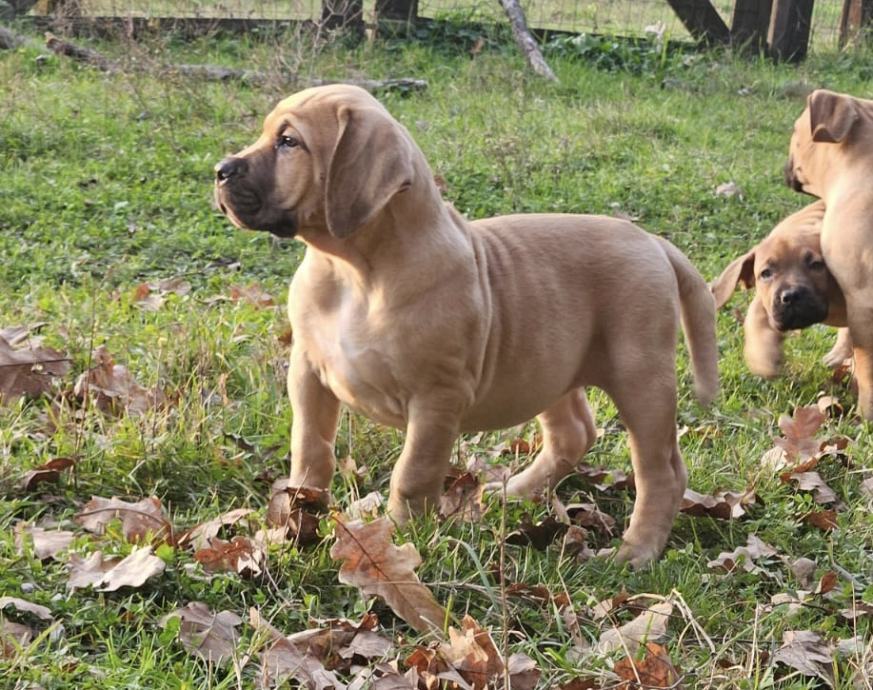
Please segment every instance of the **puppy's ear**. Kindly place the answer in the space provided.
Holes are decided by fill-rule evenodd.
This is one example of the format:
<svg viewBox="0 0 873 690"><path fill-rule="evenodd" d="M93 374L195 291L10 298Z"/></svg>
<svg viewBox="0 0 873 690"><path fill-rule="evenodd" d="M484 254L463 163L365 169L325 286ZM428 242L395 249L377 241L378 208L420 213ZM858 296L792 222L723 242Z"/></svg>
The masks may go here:
<svg viewBox="0 0 873 690"><path fill-rule="evenodd" d="M755 283L754 274L754 265L755 253L754 249L746 254L736 259L727 266L719 277L709 285L715 299L717 310L727 303L734 292L739 283L743 283L745 290L753 287Z"/></svg>
<svg viewBox="0 0 873 690"><path fill-rule="evenodd" d="M347 237L373 218L391 199L395 194L411 187L414 173L412 158L413 150L399 125L386 114L375 108L352 108L342 107L339 111L339 134L328 166L325 196L327 226L332 235L342 238Z"/></svg>
<svg viewBox="0 0 873 690"><path fill-rule="evenodd" d="M815 90L808 98L812 139L814 142L829 143L838 143L844 140L859 117L857 105L852 97L825 90Z"/></svg>

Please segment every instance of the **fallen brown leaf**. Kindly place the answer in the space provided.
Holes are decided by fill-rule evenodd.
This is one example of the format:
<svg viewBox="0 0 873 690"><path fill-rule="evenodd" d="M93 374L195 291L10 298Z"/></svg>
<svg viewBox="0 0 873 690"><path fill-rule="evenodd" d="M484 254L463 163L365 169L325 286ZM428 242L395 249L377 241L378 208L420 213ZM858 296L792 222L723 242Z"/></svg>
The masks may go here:
<svg viewBox="0 0 873 690"><path fill-rule="evenodd" d="M758 499L754 492L750 490L743 492L719 492L713 495L705 495L686 488L681 505L681 512L697 517L702 517L706 516L726 520L739 518L745 515L747 507L756 503Z"/></svg>
<svg viewBox="0 0 873 690"><path fill-rule="evenodd" d="M662 639L666 636L667 626L674 605L667 600L656 604L646 610L629 622L619 627L613 627L602 634L595 649L598 653L603 654L609 653L615 650L627 648L631 653L635 653L637 649L641 644Z"/></svg>
<svg viewBox="0 0 873 690"><path fill-rule="evenodd" d="M0 597L0 611L9 607L20 613L27 613L37 617L41 620L51 620L52 616L50 609L44 606L30 602L20 598L8 596Z"/></svg>
<svg viewBox="0 0 873 690"><path fill-rule="evenodd" d="M74 387L74 395L81 400L89 400L104 413L118 415L123 413L142 414L165 405L167 401L165 394L158 388L147 389L140 385L126 367L115 363L105 346L100 346L93 353L94 366L79 376Z"/></svg>
<svg viewBox="0 0 873 690"><path fill-rule="evenodd" d="M275 306L275 299L259 285L255 283L246 286L240 286L236 285L230 287L230 299L234 302L245 302L259 309Z"/></svg>
<svg viewBox="0 0 873 690"><path fill-rule="evenodd" d="M630 594L623 588L618 594L600 601L592 608L592 619L599 620L603 618L620 607L627 603L630 598Z"/></svg>
<svg viewBox="0 0 873 690"><path fill-rule="evenodd" d="M261 653L262 672L261 677L261 688L280 684L288 678L293 678L306 688L345 690L346 686L332 671L326 668L322 660L312 653L308 647L308 638L299 636L296 643L285 636L261 617L257 609L250 608L250 623L257 630L266 634L271 641L270 646ZM317 633L321 631L311 631Z"/></svg>
<svg viewBox="0 0 873 690"><path fill-rule="evenodd" d="M413 543L407 543L399 547L392 544L391 539L396 526L389 518L381 518L369 523L358 520L345 522L339 515L336 519L336 542L329 553L333 559L342 561L339 577L341 582L358 587L364 595L377 595L384 599L396 614L419 632L441 630L447 613L436 601L429 589L422 584L414 570L422 561Z"/></svg>
<svg viewBox="0 0 873 690"><path fill-rule="evenodd" d="M824 505L837 502L838 498L836 494L831 487L827 485L818 472L810 471L812 472L787 472L780 475L780 479L784 483L796 482L798 489L805 491L812 491L815 502L819 504Z"/></svg>
<svg viewBox="0 0 873 690"><path fill-rule="evenodd" d="M216 538L212 539L209 546L198 550L194 553L194 557L208 572L220 572L227 571L236 572L244 576L251 577L261 574L266 555L261 545L243 536L236 536L229 542Z"/></svg>
<svg viewBox="0 0 873 690"><path fill-rule="evenodd" d="M20 648L27 646L33 637L34 633L33 629L26 625L9 621L0 616L0 659L10 659L14 658L18 655Z"/></svg>
<svg viewBox="0 0 873 690"><path fill-rule="evenodd" d="M790 461L799 462L815 455L819 450L819 441L816 440L815 436L825 419L825 415L816 406L809 406L796 408L792 417L781 415L778 424L785 437L775 439L775 444L784 450Z"/></svg>
<svg viewBox="0 0 873 690"><path fill-rule="evenodd" d="M92 495L92 498L74 518L77 523L90 532L103 534L107 524L116 519L121 519L124 538L131 543L145 542L149 536L152 541L166 541L173 544L173 527L165 514L160 500L155 497L146 498L134 503L127 502L116 497L108 499Z"/></svg>
<svg viewBox="0 0 873 690"><path fill-rule="evenodd" d="M635 487L633 473L628 474L620 470L592 466L585 463L582 463L577 466L576 471L586 482L592 485L599 490L604 491L612 489L615 490L628 490L633 491Z"/></svg>
<svg viewBox="0 0 873 690"><path fill-rule="evenodd" d="M530 585L522 583L514 583L507 586L505 591L507 596L517 598L531 600L540 604L555 604L559 609L570 604L570 600L569 596L565 591L554 595L545 585Z"/></svg>
<svg viewBox="0 0 873 690"><path fill-rule="evenodd" d="M666 649L663 646L650 642L646 644L645 653L640 661L626 656L615 664L614 671L624 682L618 685L616 690L657 689L672 688L676 687L680 677L672 663Z"/></svg>
<svg viewBox="0 0 873 690"><path fill-rule="evenodd" d="M363 519L367 518L372 519L377 518L384 502L382 495L379 492L373 491L351 503L346 511L348 516L353 519Z"/></svg>
<svg viewBox="0 0 873 690"><path fill-rule="evenodd" d="M71 369L71 360L64 353L39 345L16 347L5 338L0 335L0 404L8 404L25 395L35 397L51 391L53 380L65 375Z"/></svg>
<svg viewBox="0 0 873 690"><path fill-rule="evenodd" d="M826 594L835 589L839 581L838 574L833 571L827 571L820 579L818 584L814 592L815 594L820 595Z"/></svg>
<svg viewBox="0 0 873 690"><path fill-rule="evenodd" d="M241 508L229 511L214 519L202 523L188 530L178 537L177 544L181 547L191 546L196 550L208 547L211 540L217 536L222 528L232 526L245 518L252 513L252 509Z"/></svg>
<svg viewBox="0 0 873 690"><path fill-rule="evenodd" d="M26 491L31 490L39 484L43 482L57 482L61 476L61 472L75 465L75 461L71 458L65 457L59 457L32 469L27 472L22 479L21 484L22 489Z"/></svg>
<svg viewBox="0 0 873 690"><path fill-rule="evenodd" d="M602 687L601 686L600 682L591 678L576 678L558 687L558 690L596 690Z"/></svg>
<svg viewBox="0 0 873 690"><path fill-rule="evenodd" d="M804 518L805 522L823 531L830 531L836 529L838 525L837 518L837 512L834 510L824 510L820 511L814 511L808 514Z"/></svg>
<svg viewBox="0 0 873 690"><path fill-rule="evenodd" d="M715 559L707 563L708 567L721 570L730 573L739 567L748 572L764 572L755 562L758 559L765 558L776 555L777 551L772 547L761 540L755 534L750 534L747 539L747 545L738 547L730 552L723 552Z"/></svg>
<svg viewBox="0 0 873 690"><path fill-rule="evenodd" d="M32 541L34 553L41 560L53 558L59 553L67 549L73 541L75 537L74 533L62 530L49 530L34 526L24 526L16 529L20 549L25 536L29 536Z"/></svg>
<svg viewBox="0 0 873 690"><path fill-rule="evenodd" d="M518 529L507 535L505 540L507 544L522 546L530 545L539 550L544 550L560 536L564 535L568 529L568 525L550 516L534 524L529 515L524 515L521 524Z"/></svg>
<svg viewBox="0 0 873 690"><path fill-rule="evenodd" d="M484 690L492 679L502 676L504 668L502 659L488 631L484 630L473 618L468 615L462 620L462 626L460 630L453 627L449 628L449 642L441 644L439 650L444 659L476 690Z"/></svg>
<svg viewBox="0 0 873 690"><path fill-rule="evenodd" d="M102 553L98 551L93 553L87 558L83 558L77 554L71 554L68 566L70 572L67 587L72 590L88 586L105 585L97 591L113 591L126 586L137 588L141 586L150 578L162 572L165 567L164 561L152 554L151 547L135 548L126 558L113 557L105 560Z"/></svg>
<svg viewBox="0 0 873 690"><path fill-rule="evenodd" d="M168 614L161 619L161 626L165 627L170 619L176 617L180 618L179 638L186 650L210 663L214 663L220 666L225 664L233 658L239 637L235 629L243 620L234 613L226 610L218 613L211 611L207 605L201 602L192 602Z"/></svg>
<svg viewBox="0 0 873 690"><path fill-rule="evenodd" d="M329 501L329 493L324 490L307 487L298 487L290 486L287 479L280 479L273 483L271 498L267 509L266 518L267 524L273 527L287 527L289 531L288 537L302 544L313 544L319 542L318 528L320 517L324 513Z"/></svg>
<svg viewBox="0 0 873 690"><path fill-rule="evenodd" d="M611 516L599 510L596 504L592 503L571 503L566 506L566 511L570 520L576 525L602 532L608 535L613 534L615 526L615 519Z"/></svg>
<svg viewBox="0 0 873 690"><path fill-rule="evenodd" d="M828 395L823 395L817 399L816 406L821 413L828 417L835 418L841 417L844 413L844 408L837 397Z"/></svg>
<svg viewBox="0 0 873 690"><path fill-rule="evenodd" d="M483 498L485 487L473 473L466 472L453 480L440 499L440 506L439 513L441 518L446 519L452 518L464 522L475 522L481 520L486 510Z"/></svg>
<svg viewBox="0 0 873 690"><path fill-rule="evenodd" d="M564 536L562 548L563 552L570 556L574 557L577 562L582 563L594 558L596 554L590 547L588 543L588 531L577 525L569 525Z"/></svg>
<svg viewBox="0 0 873 690"><path fill-rule="evenodd" d="M799 671L802 675L817 677L832 685L833 681L834 650L830 645L826 644L819 634L809 631L786 631L783 635L783 644L773 655L773 663L781 663Z"/></svg>

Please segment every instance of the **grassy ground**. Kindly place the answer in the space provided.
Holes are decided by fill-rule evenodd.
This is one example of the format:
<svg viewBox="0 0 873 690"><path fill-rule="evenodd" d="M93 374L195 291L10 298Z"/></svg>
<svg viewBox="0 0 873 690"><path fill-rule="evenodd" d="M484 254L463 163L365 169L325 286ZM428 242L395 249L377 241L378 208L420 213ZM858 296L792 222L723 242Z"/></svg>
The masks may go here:
<svg viewBox="0 0 873 690"><path fill-rule="evenodd" d="M65 388L88 366L91 348L102 343L146 385L161 384L177 401L167 412L112 420L93 410L47 431L45 399L0 407L0 592L47 605L64 627L0 663L0 688L227 688L254 684L256 671L213 670L181 649L157 625L162 615L193 599L241 614L258 604L277 627L289 633L307 627L309 619L357 615L371 604L338 582L328 545L275 548L269 557L269 578L246 580L234 575L205 576L186 550L166 551L167 571L138 590L66 593L66 568L16 545L14 529L20 522L68 521L90 496L160 497L177 525L192 525L239 506L265 511L270 479L286 472L290 411L283 387L283 311L208 299L256 281L280 302L302 252L298 244L234 230L211 206L211 166L224 154L249 142L282 89L103 74L25 49L0 55L0 327L43 322L46 342L67 349L74 361ZM476 525L416 521L399 535L415 543L423 556L420 576L458 617L467 610L515 650L529 653L543 670L542 688L610 668L610 658L574 661L569 633L554 610L521 599L501 607L494 564L501 564L507 580L568 591L578 610L619 592L667 594L677 588L716 649L698 645L678 617L671 625L666 646L689 687L813 689L816 681L767 664L787 629L813 629L833 639L870 635L870 616L854 624L837 615L853 598L873 603L873 523L859 486L873 446L869 426L857 423L850 393L818 363L832 335L821 327L789 340L787 376L766 384L747 373L741 358L741 331L730 309L719 320L723 394L710 410L693 402L684 353L680 361L682 448L695 490L754 488L763 501L740 522L680 516L662 561L637 573L602 559L578 565L555 545L543 551L509 545L501 557L500 542L527 512L540 519L550 511L544 505L493 506ZM459 209L473 218L518 211L624 212L681 247L709 278L805 201L780 180L790 129L808 86L825 86L869 96L870 56L820 57L798 69L717 56L672 59L643 73L601 71L582 61L554 57L559 86L529 80L512 50L495 47L471 59L462 47L386 44L311 53L293 44L278 45L299 72L330 76L420 76L431 84L423 95L383 95L384 103L413 132ZM820 470L845 504L835 531L822 532L802 521L813 501L760 466L781 414L814 402L822 390L841 397L849 413L826 423L826 433L848 435L853 467L825 461ZM371 490L384 491L402 436L346 415L336 452L366 468L361 478L334 481L334 495L340 507ZM215 39L161 47L176 59L274 68L275 45ZM831 569L841 574L834 601L819 598L789 617L784 606L769 607L771 595L802 588L787 565L802 555L817 561L816 577ZM754 533L780 551L762 573L719 576L706 563ZM591 463L627 469L628 453L614 410L603 396L593 395L603 436L591 453ZM134 305L134 288L143 281L182 276L194 290L151 313ZM18 483L25 471L56 456L77 456L76 473L56 486L23 492ZM631 509L630 495L595 493L596 501L621 524ZM481 454L533 428L479 437L468 452ZM155 56L157 47L102 44L101 49L141 61ZM413 631L377 605L383 624L411 644ZM586 496L584 484L573 478L558 491L565 503ZM101 540L105 551L128 551L117 530ZM837 688L851 688L849 659L837 665ZM718 197L716 186L733 181L743 195ZM84 554L95 548L94 537L81 536L73 547ZM582 633L596 641L600 625L586 619ZM251 630L243 632L242 654L252 642Z"/></svg>

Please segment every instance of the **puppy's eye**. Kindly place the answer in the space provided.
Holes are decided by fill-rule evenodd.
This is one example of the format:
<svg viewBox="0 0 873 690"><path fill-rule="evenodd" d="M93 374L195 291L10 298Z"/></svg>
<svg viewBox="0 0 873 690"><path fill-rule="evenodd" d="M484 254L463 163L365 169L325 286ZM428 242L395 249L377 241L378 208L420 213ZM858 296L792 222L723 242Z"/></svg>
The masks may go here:
<svg viewBox="0 0 873 690"><path fill-rule="evenodd" d="M773 275L773 271L769 268L764 268L759 274L759 279L764 280L769 280Z"/></svg>
<svg viewBox="0 0 873 690"><path fill-rule="evenodd" d="M811 260L809 263L809 269L817 271L824 270L826 267L824 260Z"/></svg>
<svg viewBox="0 0 873 690"><path fill-rule="evenodd" d="M277 148L294 148L300 145L300 141L296 137L289 135L281 135L277 142Z"/></svg>

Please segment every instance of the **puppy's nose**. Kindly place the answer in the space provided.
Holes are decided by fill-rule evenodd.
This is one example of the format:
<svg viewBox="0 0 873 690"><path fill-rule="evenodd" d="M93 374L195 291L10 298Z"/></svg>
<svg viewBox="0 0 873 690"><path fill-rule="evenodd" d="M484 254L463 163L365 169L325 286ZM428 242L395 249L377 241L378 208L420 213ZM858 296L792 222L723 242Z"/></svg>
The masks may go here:
<svg viewBox="0 0 873 690"><path fill-rule="evenodd" d="M236 176L241 176L245 174L247 170L247 163L245 159L237 157L228 157L216 165L214 169L217 181L222 182Z"/></svg>
<svg viewBox="0 0 873 690"><path fill-rule="evenodd" d="M789 305L798 302L804 295L804 290L800 288L787 288L780 293L779 298L780 302L784 305Z"/></svg>

